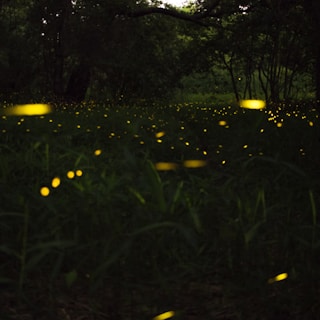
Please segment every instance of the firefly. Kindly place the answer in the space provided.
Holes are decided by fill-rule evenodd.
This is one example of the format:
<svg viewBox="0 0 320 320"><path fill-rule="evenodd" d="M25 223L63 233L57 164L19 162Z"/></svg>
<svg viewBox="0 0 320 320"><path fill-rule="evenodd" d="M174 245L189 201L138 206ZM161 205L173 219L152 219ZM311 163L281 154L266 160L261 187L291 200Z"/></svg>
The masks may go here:
<svg viewBox="0 0 320 320"><path fill-rule="evenodd" d="M266 102L263 100L240 100L240 106L241 108L252 109L262 109L266 107Z"/></svg>

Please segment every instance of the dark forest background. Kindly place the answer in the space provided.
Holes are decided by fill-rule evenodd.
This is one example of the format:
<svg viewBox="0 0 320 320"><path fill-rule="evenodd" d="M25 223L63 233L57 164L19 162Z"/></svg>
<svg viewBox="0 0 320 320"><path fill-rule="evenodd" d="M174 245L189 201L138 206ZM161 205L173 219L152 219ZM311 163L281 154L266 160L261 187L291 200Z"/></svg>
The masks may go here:
<svg viewBox="0 0 320 320"><path fill-rule="evenodd" d="M118 103L141 103L145 101L201 100L220 101L238 100L242 98L260 98L271 101L320 99L320 9L320 2L316 0L198 0L180 10L163 4L159 1L113 0L1 0L0 6L0 92L2 100L11 101L30 99L50 99L77 102L88 99Z"/></svg>

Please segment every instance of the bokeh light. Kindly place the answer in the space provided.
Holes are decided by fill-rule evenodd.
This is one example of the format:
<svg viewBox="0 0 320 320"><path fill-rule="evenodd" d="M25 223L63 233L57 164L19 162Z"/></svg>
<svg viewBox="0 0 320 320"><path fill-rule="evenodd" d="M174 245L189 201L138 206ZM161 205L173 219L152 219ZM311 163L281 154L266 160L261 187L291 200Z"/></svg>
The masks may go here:
<svg viewBox="0 0 320 320"><path fill-rule="evenodd" d="M160 314L153 318L153 320L163 320L171 318L175 315L175 312L173 311L168 311L166 312L165 312L161 314Z"/></svg>
<svg viewBox="0 0 320 320"><path fill-rule="evenodd" d="M262 109L266 107L266 102L263 100L240 100L240 106L241 108L252 109Z"/></svg>
<svg viewBox="0 0 320 320"><path fill-rule="evenodd" d="M163 131L159 132L158 131L155 135L156 138L160 138L164 136L165 134L165 132Z"/></svg>
<svg viewBox="0 0 320 320"><path fill-rule="evenodd" d="M68 171L67 174L67 178L72 179L75 177L75 172L73 171Z"/></svg>
<svg viewBox="0 0 320 320"><path fill-rule="evenodd" d="M196 168L203 167L207 165L207 161L203 160L186 160L183 162L183 166L187 168Z"/></svg>
<svg viewBox="0 0 320 320"><path fill-rule="evenodd" d="M101 149L98 149L94 151L94 155L97 156L101 155L102 151Z"/></svg>
<svg viewBox="0 0 320 320"><path fill-rule="evenodd" d="M221 126L226 126L227 124L228 123L224 120L221 120L217 123Z"/></svg>
<svg viewBox="0 0 320 320"><path fill-rule="evenodd" d="M284 280L288 278L288 274L286 273L282 273L278 275L273 278L270 278L268 281L269 284L273 284L272 283Z"/></svg>
<svg viewBox="0 0 320 320"><path fill-rule="evenodd" d="M26 104L22 105L17 105L9 108L4 111L4 114L8 116L18 116L25 115L23 116L43 115L52 112L52 109L50 105L46 104Z"/></svg>
<svg viewBox="0 0 320 320"><path fill-rule="evenodd" d="M56 188L60 185L61 181L59 177L55 177L54 179L53 177L51 184L53 188Z"/></svg>
<svg viewBox="0 0 320 320"><path fill-rule="evenodd" d="M173 162L157 162L155 165L156 170L161 171L165 171L174 170L178 168L178 164L177 164Z"/></svg>
<svg viewBox="0 0 320 320"><path fill-rule="evenodd" d="M50 189L47 187L43 187L40 189L40 193L43 197L47 197L50 193Z"/></svg>

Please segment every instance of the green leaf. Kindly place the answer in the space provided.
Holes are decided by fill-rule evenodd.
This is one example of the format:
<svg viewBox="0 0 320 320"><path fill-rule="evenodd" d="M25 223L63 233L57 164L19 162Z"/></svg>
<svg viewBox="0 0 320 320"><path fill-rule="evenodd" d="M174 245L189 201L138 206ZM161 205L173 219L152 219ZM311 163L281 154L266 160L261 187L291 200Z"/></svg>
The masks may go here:
<svg viewBox="0 0 320 320"><path fill-rule="evenodd" d="M0 252L7 254L8 256L12 256L16 258L20 259L20 254L17 252L11 249L4 245L1 245L0 248Z"/></svg>
<svg viewBox="0 0 320 320"><path fill-rule="evenodd" d="M153 163L149 160L147 162L147 175L151 184L152 189L152 193L156 202L157 207L159 208L162 213L166 212L167 208L163 190L163 185L160 177Z"/></svg>
<svg viewBox="0 0 320 320"><path fill-rule="evenodd" d="M129 191L135 196L142 205L145 205L146 204L146 200L144 198L141 194L141 193L134 189L130 187L129 186Z"/></svg>
<svg viewBox="0 0 320 320"><path fill-rule="evenodd" d="M78 274L76 270L73 270L65 274L65 281L68 288L69 288L74 284L78 277Z"/></svg>
<svg viewBox="0 0 320 320"><path fill-rule="evenodd" d="M133 236L135 236L148 232L161 228L167 228L165 227L175 228L178 226L177 224L169 221L166 221L162 222L151 224L141 228L130 234L128 235Z"/></svg>
<svg viewBox="0 0 320 320"><path fill-rule="evenodd" d="M183 187L184 183L183 181L180 181L175 191L175 194L174 194L170 208L170 213L174 213L176 205L181 198L181 191Z"/></svg>
<svg viewBox="0 0 320 320"><path fill-rule="evenodd" d="M57 249L63 249L74 245L74 242L70 241L51 241L53 242L42 243L34 246L28 249L27 257L29 258L27 264L26 263L26 268L30 270L40 263L44 258L54 250Z"/></svg>
<svg viewBox="0 0 320 320"><path fill-rule="evenodd" d="M264 222L265 221L260 221L249 229L244 235L246 247L250 243L257 233L259 228Z"/></svg>

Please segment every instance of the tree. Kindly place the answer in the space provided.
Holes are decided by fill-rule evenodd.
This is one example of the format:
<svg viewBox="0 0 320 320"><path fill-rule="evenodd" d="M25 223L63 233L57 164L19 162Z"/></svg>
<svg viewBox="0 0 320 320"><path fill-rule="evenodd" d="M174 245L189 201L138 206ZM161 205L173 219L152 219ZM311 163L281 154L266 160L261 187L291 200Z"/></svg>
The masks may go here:
<svg viewBox="0 0 320 320"><path fill-rule="evenodd" d="M224 69L229 73L236 100L243 98L251 98L264 96L266 100L273 101L286 100L294 97L294 93L298 91L299 81L305 74L310 73L310 69L313 59L307 44L308 34L307 20L301 23L304 16L302 7L293 5L292 1L271 0L267 1L252 1L250 5L241 5L234 1L224 2L224 13L219 20L212 20L212 26L204 30L201 35L198 46L203 48L207 57L208 66L212 65Z"/></svg>
<svg viewBox="0 0 320 320"><path fill-rule="evenodd" d="M205 1L199 1L193 12L189 13L177 10L168 6L164 8L149 5L147 1L122 0L118 1L108 0L103 1L83 0L49 0L29 1L27 5L23 0L16 0L14 4L2 4L1 9L2 13L9 10L15 14L17 18L14 23L9 22L7 13L2 15L3 22L23 31L15 39L22 45L24 39L28 38L28 46L32 52L31 56L26 55L26 61L24 65L33 68L34 81L17 86L18 80L13 84L2 78L5 83L1 86L3 90L7 87L12 87L12 91L20 91L26 87L30 91L39 86L43 94L51 94L57 97L75 101L83 99L91 83L96 84L100 76L109 86L109 90L113 96L130 95L144 95L148 93L163 95L163 91L168 90L174 82L178 82L182 70L172 68L179 63L179 41L175 38L177 26L175 21L180 20L196 22L202 25L200 21L216 14L214 10L219 4L219 0ZM0 51L2 59L1 69L6 69L6 61L8 56L14 56L14 46L8 42L6 48ZM140 58L135 66L130 59L130 54ZM145 45L143 51L139 44L141 40ZM24 19L18 19L18 14L22 14ZM14 61L18 71L19 61ZM165 37L161 29L168 31ZM112 85L118 88L113 90Z"/></svg>
<svg viewBox="0 0 320 320"><path fill-rule="evenodd" d="M306 13L309 21L311 22L311 27L310 34L308 38L310 41L310 49L313 54L315 59L314 70L315 81L316 93L316 98L319 105L320 103L320 32L319 34L320 26L320 2L316 0L304 0L302 4L303 4Z"/></svg>
<svg viewBox="0 0 320 320"><path fill-rule="evenodd" d="M83 99L90 84L94 85L91 92L100 87L107 85L109 93L113 99L117 100L125 95L130 96L163 95L162 91L172 87L172 82L177 81L179 72L174 72L172 67L178 62L178 43L175 38L175 24L174 20L165 19L153 14L159 13L163 16L174 16L180 19L196 21L209 14L195 12L194 16L168 8L150 7L146 1L140 1L124 0L115 2L110 0L106 1L79 0L72 3L66 0L53 1L35 1L32 10L32 27L39 37L37 41L42 49L41 59L47 75L47 83L54 95L74 101L79 101ZM132 62L132 56L136 57L135 65ZM168 48L172 49L170 56ZM162 31L168 30L167 35ZM165 55L171 59L165 59Z"/></svg>
<svg viewBox="0 0 320 320"><path fill-rule="evenodd" d="M255 37L259 40L255 42L253 50L256 56L255 62L258 73L260 85L264 93L267 100L275 101L291 99L297 90L298 79L305 74L312 58L308 54L308 50L306 46L306 37L309 31L305 26L307 21L302 22L303 16L303 8L300 6L295 6L291 1L272 0L254 9L249 15L250 25L258 25L258 21L262 25L256 28Z"/></svg>
<svg viewBox="0 0 320 320"><path fill-rule="evenodd" d="M35 83L34 73L37 71L36 58L32 44L28 41L29 31L27 27L19 22L27 20L31 2L24 0L20 0L15 3L9 2L1 2L0 9L0 28L1 32L0 51L0 85L1 91L0 93L4 99L8 99L15 92L20 92L25 91L27 86L31 83Z"/></svg>
<svg viewBox="0 0 320 320"><path fill-rule="evenodd" d="M254 0L250 1L234 0L198 0L188 7L180 10L167 6L158 6L156 1L136 0L40 0L36 1L15 0L14 4L2 1L0 9L3 41L0 50L0 84L3 91L34 91L38 89L46 96L51 95L71 101L82 101L88 92L94 96L106 94L115 101L122 100L133 101L143 97L147 98L169 96L170 90L177 86L182 76L195 71L209 69L214 65L229 72L236 98L251 97L262 91L268 100L286 99L292 96L299 76L310 72L309 66L314 66L315 82L318 99L320 95L320 64L319 25L320 9L317 0ZM22 54L17 54L16 48L21 48ZM308 24L308 17L313 23Z"/></svg>

